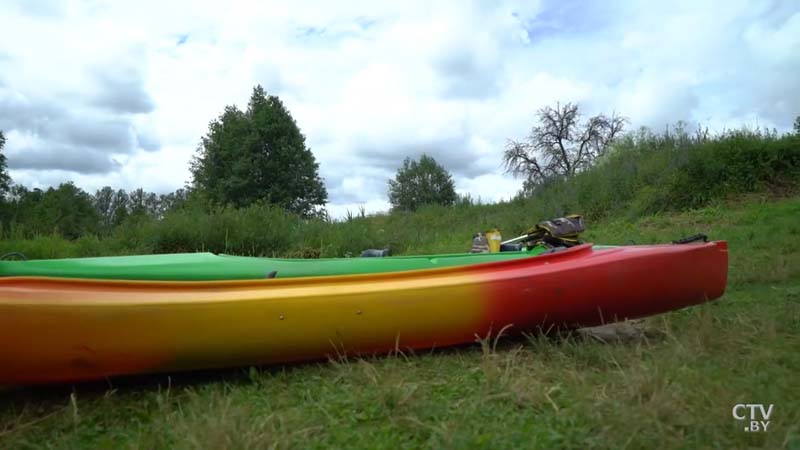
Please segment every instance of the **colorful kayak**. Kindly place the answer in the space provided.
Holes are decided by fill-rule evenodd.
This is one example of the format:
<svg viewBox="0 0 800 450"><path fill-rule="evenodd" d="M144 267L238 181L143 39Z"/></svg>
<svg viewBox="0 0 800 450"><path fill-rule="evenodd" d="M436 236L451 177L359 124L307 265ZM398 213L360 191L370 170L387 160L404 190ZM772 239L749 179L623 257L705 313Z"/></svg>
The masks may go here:
<svg viewBox="0 0 800 450"><path fill-rule="evenodd" d="M14 261L0 261L0 276L35 276L104 279L143 280L184 280L188 281L258 279L270 277L283 278L378 273L450 267L531 257L544 253L547 249L543 247L536 247L528 251L494 253L452 254L371 258L288 259L245 257L204 253L194 253L65 259Z"/></svg>
<svg viewBox="0 0 800 450"><path fill-rule="evenodd" d="M334 355L365 355L401 349L421 349L473 342L476 335L516 333L554 326L586 326L669 311L715 299L724 293L727 274L727 245L724 241L703 244L618 247L596 251L589 244L535 257L437 269L341 276L227 281L139 281L28 277L0 277L0 384L22 384L89 380L121 375L203 369L320 359Z"/></svg>

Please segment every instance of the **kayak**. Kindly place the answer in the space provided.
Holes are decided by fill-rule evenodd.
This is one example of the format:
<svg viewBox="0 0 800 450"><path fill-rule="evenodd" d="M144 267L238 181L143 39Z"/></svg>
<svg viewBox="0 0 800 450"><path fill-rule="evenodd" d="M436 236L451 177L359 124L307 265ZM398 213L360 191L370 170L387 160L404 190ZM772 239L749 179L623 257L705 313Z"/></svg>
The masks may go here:
<svg viewBox="0 0 800 450"><path fill-rule="evenodd" d="M115 376L319 360L328 357L381 354L397 350L434 348L473 342L475 338L533 331L542 328L587 326L670 311L718 298L725 292L728 264L727 245L724 241L681 245L628 246L595 250L589 243L540 256L424 270L314 277L208 281L115 280L13 276L0 279L0 384L31 384L103 379Z"/></svg>
<svg viewBox="0 0 800 450"><path fill-rule="evenodd" d="M473 253L362 258L292 259L246 257L205 253L192 253L84 258L16 261L0 261L0 276L35 276L104 279L147 280L235 280L239 279L284 278L378 273L439 268L508 260L536 256L547 251L546 247L536 247L526 251L491 253Z"/></svg>

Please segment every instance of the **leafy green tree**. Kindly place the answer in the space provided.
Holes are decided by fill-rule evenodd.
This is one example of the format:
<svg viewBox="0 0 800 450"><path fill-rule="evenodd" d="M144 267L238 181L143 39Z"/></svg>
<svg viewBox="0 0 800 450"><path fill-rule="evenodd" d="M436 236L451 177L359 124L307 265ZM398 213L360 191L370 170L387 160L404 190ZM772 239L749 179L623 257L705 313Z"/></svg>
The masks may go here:
<svg viewBox="0 0 800 450"><path fill-rule="evenodd" d="M147 193L140 187L130 192L129 197L128 208L131 217L141 218L147 215L147 208L146 201Z"/></svg>
<svg viewBox="0 0 800 450"><path fill-rule="evenodd" d="M31 193L25 186L17 184L13 184L10 189L8 194L2 204L2 210L3 232L11 229L16 225L22 224L32 213L37 204L38 204ZM23 225L16 228L25 232L27 227ZM41 196L41 190L37 190L39 197Z"/></svg>
<svg viewBox="0 0 800 450"><path fill-rule="evenodd" d="M161 209L160 200L158 194L151 192L146 192L144 199L144 203L146 214L151 217L157 219L161 217Z"/></svg>
<svg viewBox="0 0 800 450"><path fill-rule="evenodd" d="M389 200L394 210L413 211L425 204L436 204L448 206L453 205L457 198L454 182L450 174L430 156L423 154L418 162L407 157L393 180L389 180Z"/></svg>
<svg viewBox="0 0 800 450"><path fill-rule="evenodd" d="M113 226L114 200L114 190L109 186L106 186L96 191L93 197L93 202L96 210L100 218L100 226L102 230L106 232L110 231Z"/></svg>
<svg viewBox="0 0 800 450"><path fill-rule="evenodd" d="M796 134L800 134L800 116L797 116L794 123L794 131Z"/></svg>
<svg viewBox="0 0 800 450"><path fill-rule="evenodd" d="M23 188L15 190L14 196L20 196L17 203L18 221L28 233L57 233L68 239L74 239L86 234L97 233L100 216L95 208L92 196L70 182L60 184L57 188L49 188L45 191L38 189L30 191Z"/></svg>
<svg viewBox="0 0 800 450"><path fill-rule="evenodd" d="M51 211L54 227L66 238L73 239L85 234L92 234L97 232L97 225L99 221L99 217L95 209L89 194L70 182L60 184L56 189L51 188L45 192L44 205L46 210Z"/></svg>
<svg viewBox="0 0 800 450"><path fill-rule="evenodd" d="M289 211L307 216L313 213L316 207L324 204L327 199L327 192L318 173L318 164L310 150L306 147L305 140L292 116L277 96L267 95L262 86L255 86L246 111L241 111L235 106L227 106L221 115L210 123L207 135L203 137L191 165L192 187L213 203L244 207L260 201L278 205Z"/></svg>
<svg viewBox="0 0 800 450"><path fill-rule="evenodd" d="M188 199L188 190L181 188L174 192L166 194L162 194L159 199L161 216L175 210L182 208L186 203Z"/></svg>
<svg viewBox="0 0 800 450"><path fill-rule="evenodd" d="M125 222L129 216L128 204L130 200L129 196L124 189L119 189L114 195L112 221L114 227L118 226Z"/></svg>
<svg viewBox="0 0 800 450"><path fill-rule="evenodd" d="M6 139L2 131L0 129L0 198L5 198L6 194L10 192L11 179L8 173L7 161L6 157L2 152Z"/></svg>

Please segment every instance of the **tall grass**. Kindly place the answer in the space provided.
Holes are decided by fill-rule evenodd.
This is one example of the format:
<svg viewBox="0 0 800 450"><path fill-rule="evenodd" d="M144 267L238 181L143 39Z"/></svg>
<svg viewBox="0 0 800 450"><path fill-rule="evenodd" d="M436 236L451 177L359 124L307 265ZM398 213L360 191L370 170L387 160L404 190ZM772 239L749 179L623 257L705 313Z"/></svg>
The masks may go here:
<svg viewBox="0 0 800 450"><path fill-rule="evenodd" d="M208 211L194 206L176 210L157 220L142 216L129 220L101 239L90 236L67 242L56 235L31 237L16 229L0 246L1 251L21 251L29 257L72 257L105 254L164 253L205 251L256 256L315 257L337 257L356 256L366 248L391 248L395 254L458 252L468 250L473 232L496 227L506 236L517 235L541 219L572 213L583 214L590 223L619 217L629 220L664 212L694 209L748 193L759 192L785 194L796 192L800 182L800 135L779 136L766 131L742 129L713 136L702 133L690 134L679 126L659 135L644 129L626 136L595 166L569 179L557 181L538 187L531 196L494 204L476 204L466 197L451 207L428 206L411 213L397 212L377 215L351 214L344 220L336 221L326 218L304 219L268 205L259 204L240 209L219 208Z"/></svg>

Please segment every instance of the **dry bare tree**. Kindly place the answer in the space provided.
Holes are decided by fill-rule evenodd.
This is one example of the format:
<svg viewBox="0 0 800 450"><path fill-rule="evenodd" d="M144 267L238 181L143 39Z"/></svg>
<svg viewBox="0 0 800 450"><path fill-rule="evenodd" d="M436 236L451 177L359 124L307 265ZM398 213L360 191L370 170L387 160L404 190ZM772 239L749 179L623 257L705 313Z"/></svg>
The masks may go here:
<svg viewBox="0 0 800 450"><path fill-rule="evenodd" d="M528 137L522 141L509 140L504 153L503 161L507 171L517 176L526 176L526 188L530 188L555 178L570 177L592 165L596 159L605 153L610 143L622 132L627 119L614 113L609 117L602 114L591 117L585 122L580 121L579 106L570 102L563 105L558 103L555 108L547 106L537 112L538 125L533 127Z"/></svg>

